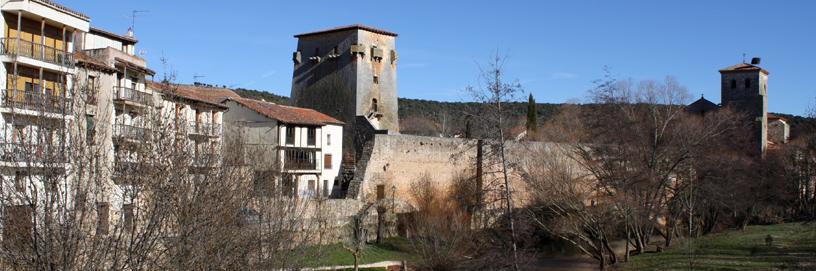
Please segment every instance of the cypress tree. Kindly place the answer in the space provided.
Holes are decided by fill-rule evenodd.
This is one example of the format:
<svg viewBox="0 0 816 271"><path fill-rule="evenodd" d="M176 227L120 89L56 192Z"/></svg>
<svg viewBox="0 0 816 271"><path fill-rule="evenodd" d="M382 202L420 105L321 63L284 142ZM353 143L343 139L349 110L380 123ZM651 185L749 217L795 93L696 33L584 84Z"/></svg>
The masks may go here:
<svg viewBox="0 0 816 271"><path fill-rule="evenodd" d="M532 94L530 94L528 99L527 118L527 126L526 124L527 132L528 136L536 133L537 129L537 117L538 119L535 99L534 99Z"/></svg>

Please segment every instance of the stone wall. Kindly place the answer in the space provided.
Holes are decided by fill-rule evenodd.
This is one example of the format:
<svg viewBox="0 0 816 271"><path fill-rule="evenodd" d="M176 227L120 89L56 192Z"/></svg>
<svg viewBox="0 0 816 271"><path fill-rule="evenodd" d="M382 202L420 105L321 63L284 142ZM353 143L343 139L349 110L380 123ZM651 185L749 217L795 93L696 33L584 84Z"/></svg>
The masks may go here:
<svg viewBox="0 0 816 271"><path fill-rule="evenodd" d="M394 197L399 201L412 202L410 188L412 184L427 174L435 185L442 189L450 187L457 176L474 176L477 162L477 140L403 135L375 135L372 154L368 162L362 186L362 192L359 198L364 201L376 198L378 186L382 185L387 198ZM525 141L517 142L506 142L506 156L509 162L509 176L511 180L511 189L514 193L514 205L518 206L524 203L527 197L519 169L527 165L534 152L546 152L552 155L558 154L557 148L564 147L557 144ZM502 180L496 173L501 165L498 161L490 160L492 149L487 145L482 148L487 155L483 162L485 183Z"/></svg>

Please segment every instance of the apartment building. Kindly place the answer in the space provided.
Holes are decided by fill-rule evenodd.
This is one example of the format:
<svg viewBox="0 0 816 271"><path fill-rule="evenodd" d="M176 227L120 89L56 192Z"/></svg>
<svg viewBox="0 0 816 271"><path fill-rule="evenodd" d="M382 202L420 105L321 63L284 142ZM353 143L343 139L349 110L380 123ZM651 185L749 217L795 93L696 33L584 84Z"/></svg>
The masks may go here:
<svg viewBox="0 0 816 271"><path fill-rule="evenodd" d="M246 164L255 170L256 188L300 198L330 197L334 191L340 191L340 183L337 179L340 169L342 150L343 123L329 116L311 109L286 106L263 101L241 98L228 98L222 102L229 108L224 117L225 125L225 136L229 142L241 142L236 146L231 146L231 151L239 151L243 153Z"/></svg>
<svg viewBox="0 0 816 271"><path fill-rule="evenodd" d="M217 101L230 97L239 97L229 89L203 85L189 85L155 82L151 81L147 87L161 96L160 117L167 121L182 138L188 141L187 145L191 160L191 170L198 173L205 173L219 165L221 160L223 121L223 117L227 107Z"/></svg>
<svg viewBox="0 0 816 271"><path fill-rule="evenodd" d="M73 57L75 33L87 32L89 28L89 18L83 14L46 0L6 0L0 8L2 34L0 38L0 85L4 86L0 94L0 123L2 130L0 137L0 174L3 190L16 192L13 197L4 200L4 225L3 236L6 240L30 237L34 212L43 209L42 201L48 200L43 194L57 195L46 191L55 191L61 181L66 179L70 173L68 159L72 145L71 131L75 118L71 91L73 84L72 79L77 71Z"/></svg>

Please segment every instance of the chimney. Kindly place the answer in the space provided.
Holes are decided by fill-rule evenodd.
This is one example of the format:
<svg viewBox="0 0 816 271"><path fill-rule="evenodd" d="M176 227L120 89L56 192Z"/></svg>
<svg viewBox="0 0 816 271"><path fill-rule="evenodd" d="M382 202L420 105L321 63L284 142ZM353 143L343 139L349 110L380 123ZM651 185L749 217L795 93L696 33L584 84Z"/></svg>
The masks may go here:
<svg viewBox="0 0 816 271"><path fill-rule="evenodd" d="M134 33L132 27L129 27L127 31L127 37L133 38L134 37Z"/></svg>
<svg viewBox="0 0 816 271"><path fill-rule="evenodd" d="M754 65L759 65L761 62L761 58L759 57L753 57L751 61L751 64Z"/></svg>

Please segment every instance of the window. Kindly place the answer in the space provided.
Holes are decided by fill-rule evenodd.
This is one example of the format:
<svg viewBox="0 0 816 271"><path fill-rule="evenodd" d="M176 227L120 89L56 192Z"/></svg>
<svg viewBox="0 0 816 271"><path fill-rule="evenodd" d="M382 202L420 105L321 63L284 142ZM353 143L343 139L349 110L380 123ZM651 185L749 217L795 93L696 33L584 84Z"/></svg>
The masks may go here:
<svg viewBox="0 0 816 271"><path fill-rule="evenodd" d="M326 145L329 146L331 145L331 136L332 135L328 134L326 136Z"/></svg>
<svg viewBox="0 0 816 271"><path fill-rule="evenodd" d="M307 128L307 145L316 145L316 128L314 127L311 127Z"/></svg>
<svg viewBox="0 0 816 271"><path fill-rule="evenodd" d="M735 89L737 85L736 80L734 79L732 79L730 83L730 85L731 89Z"/></svg>
<svg viewBox="0 0 816 271"><path fill-rule="evenodd" d="M138 79L134 77L132 77L130 78L131 82L131 89L136 90L137 90L137 85Z"/></svg>
<svg viewBox="0 0 816 271"><path fill-rule="evenodd" d="M134 209L133 204L123 204L122 210L123 212L123 226L125 231L129 232L133 230L134 228Z"/></svg>
<svg viewBox="0 0 816 271"><path fill-rule="evenodd" d="M290 144L290 145L295 143L295 127L293 126L285 126L286 141L286 144Z"/></svg>
<svg viewBox="0 0 816 271"><path fill-rule="evenodd" d="M33 221L33 211L31 205L14 205L8 206L8 205L4 207L6 216L5 214L3 221L4 228L3 231L3 241L7 242L6 244L13 246L20 246L27 245L27 243L31 241L32 237Z"/></svg>
<svg viewBox="0 0 816 271"><path fill-rule="evenodd" d="M314 56L317 57L321 56L320 55L320 50L318 46L317 48L315 48L314 52Z"/></svg>
<svg viewBox="0 0 816 271"><path fill-rule="evenodd" d="M109 218L110 204L106 202L97 202L97 228L96 230L97 234L109 234Z"/></svg>
<svg viewBox="0 0 816 271"><path fill-rule="evenodd" d="M331 169L332 167L332 155L330 154L325 154L324 157L324 169Z"/></svg>
<svg viewBox="0 0 816 271"><path fill-rule="evenodd" d="M378 185L376 186L377 190L377 200L380 200L385 198L385 185Z"/></svg>
<svg viewBox="0 0 816 271"><path fill-rule="evenodd" d="M314 180L308 180L308 193L311 195L315 195L316 189L315 184L316 186L316 181Z"/></svg>
<svg viewBox="0 0 816 271"><path fill-rule="evenodd" d="M25 193L26 191L26 181L28 174L27 172L21 171L16 171L15 176L14 183L15 191L21 193Z"/></svg>
<svg viewBox="0 0 816 271"><path fill-rule="evenodd" d="M86 118L86 136L87 144L90 145L94 145L95 143L95 126L94 119L92 115L87 115Z"/></svg>
<svg viewBox="0 0 816 271"><path fill-rule="evenodd" d="M87 90L87 98L86 102L89 104L95 105L96 104L97 86L97 78L94 76L88 76L87 81L86 92Z"/></svg>
<svg viewBox="0 0 816 271"><path fill-rule="evenodd" d="M376 75L374 75L373 78L373 83L375 84L379 84L379 77Z"/></svg>
<svg viewBox="0 0 816 271"><path fill-rule="evenodd" d="M371 108L372 112L378 112L378 103L377 99L372 99L372 101Z"/></svg>
<svg viewBox="0 0 816 271"><path fill-rule="evenodd" d="M747 78L745 80L745 88L750 88L751 84L751 80Z"/></svg>

